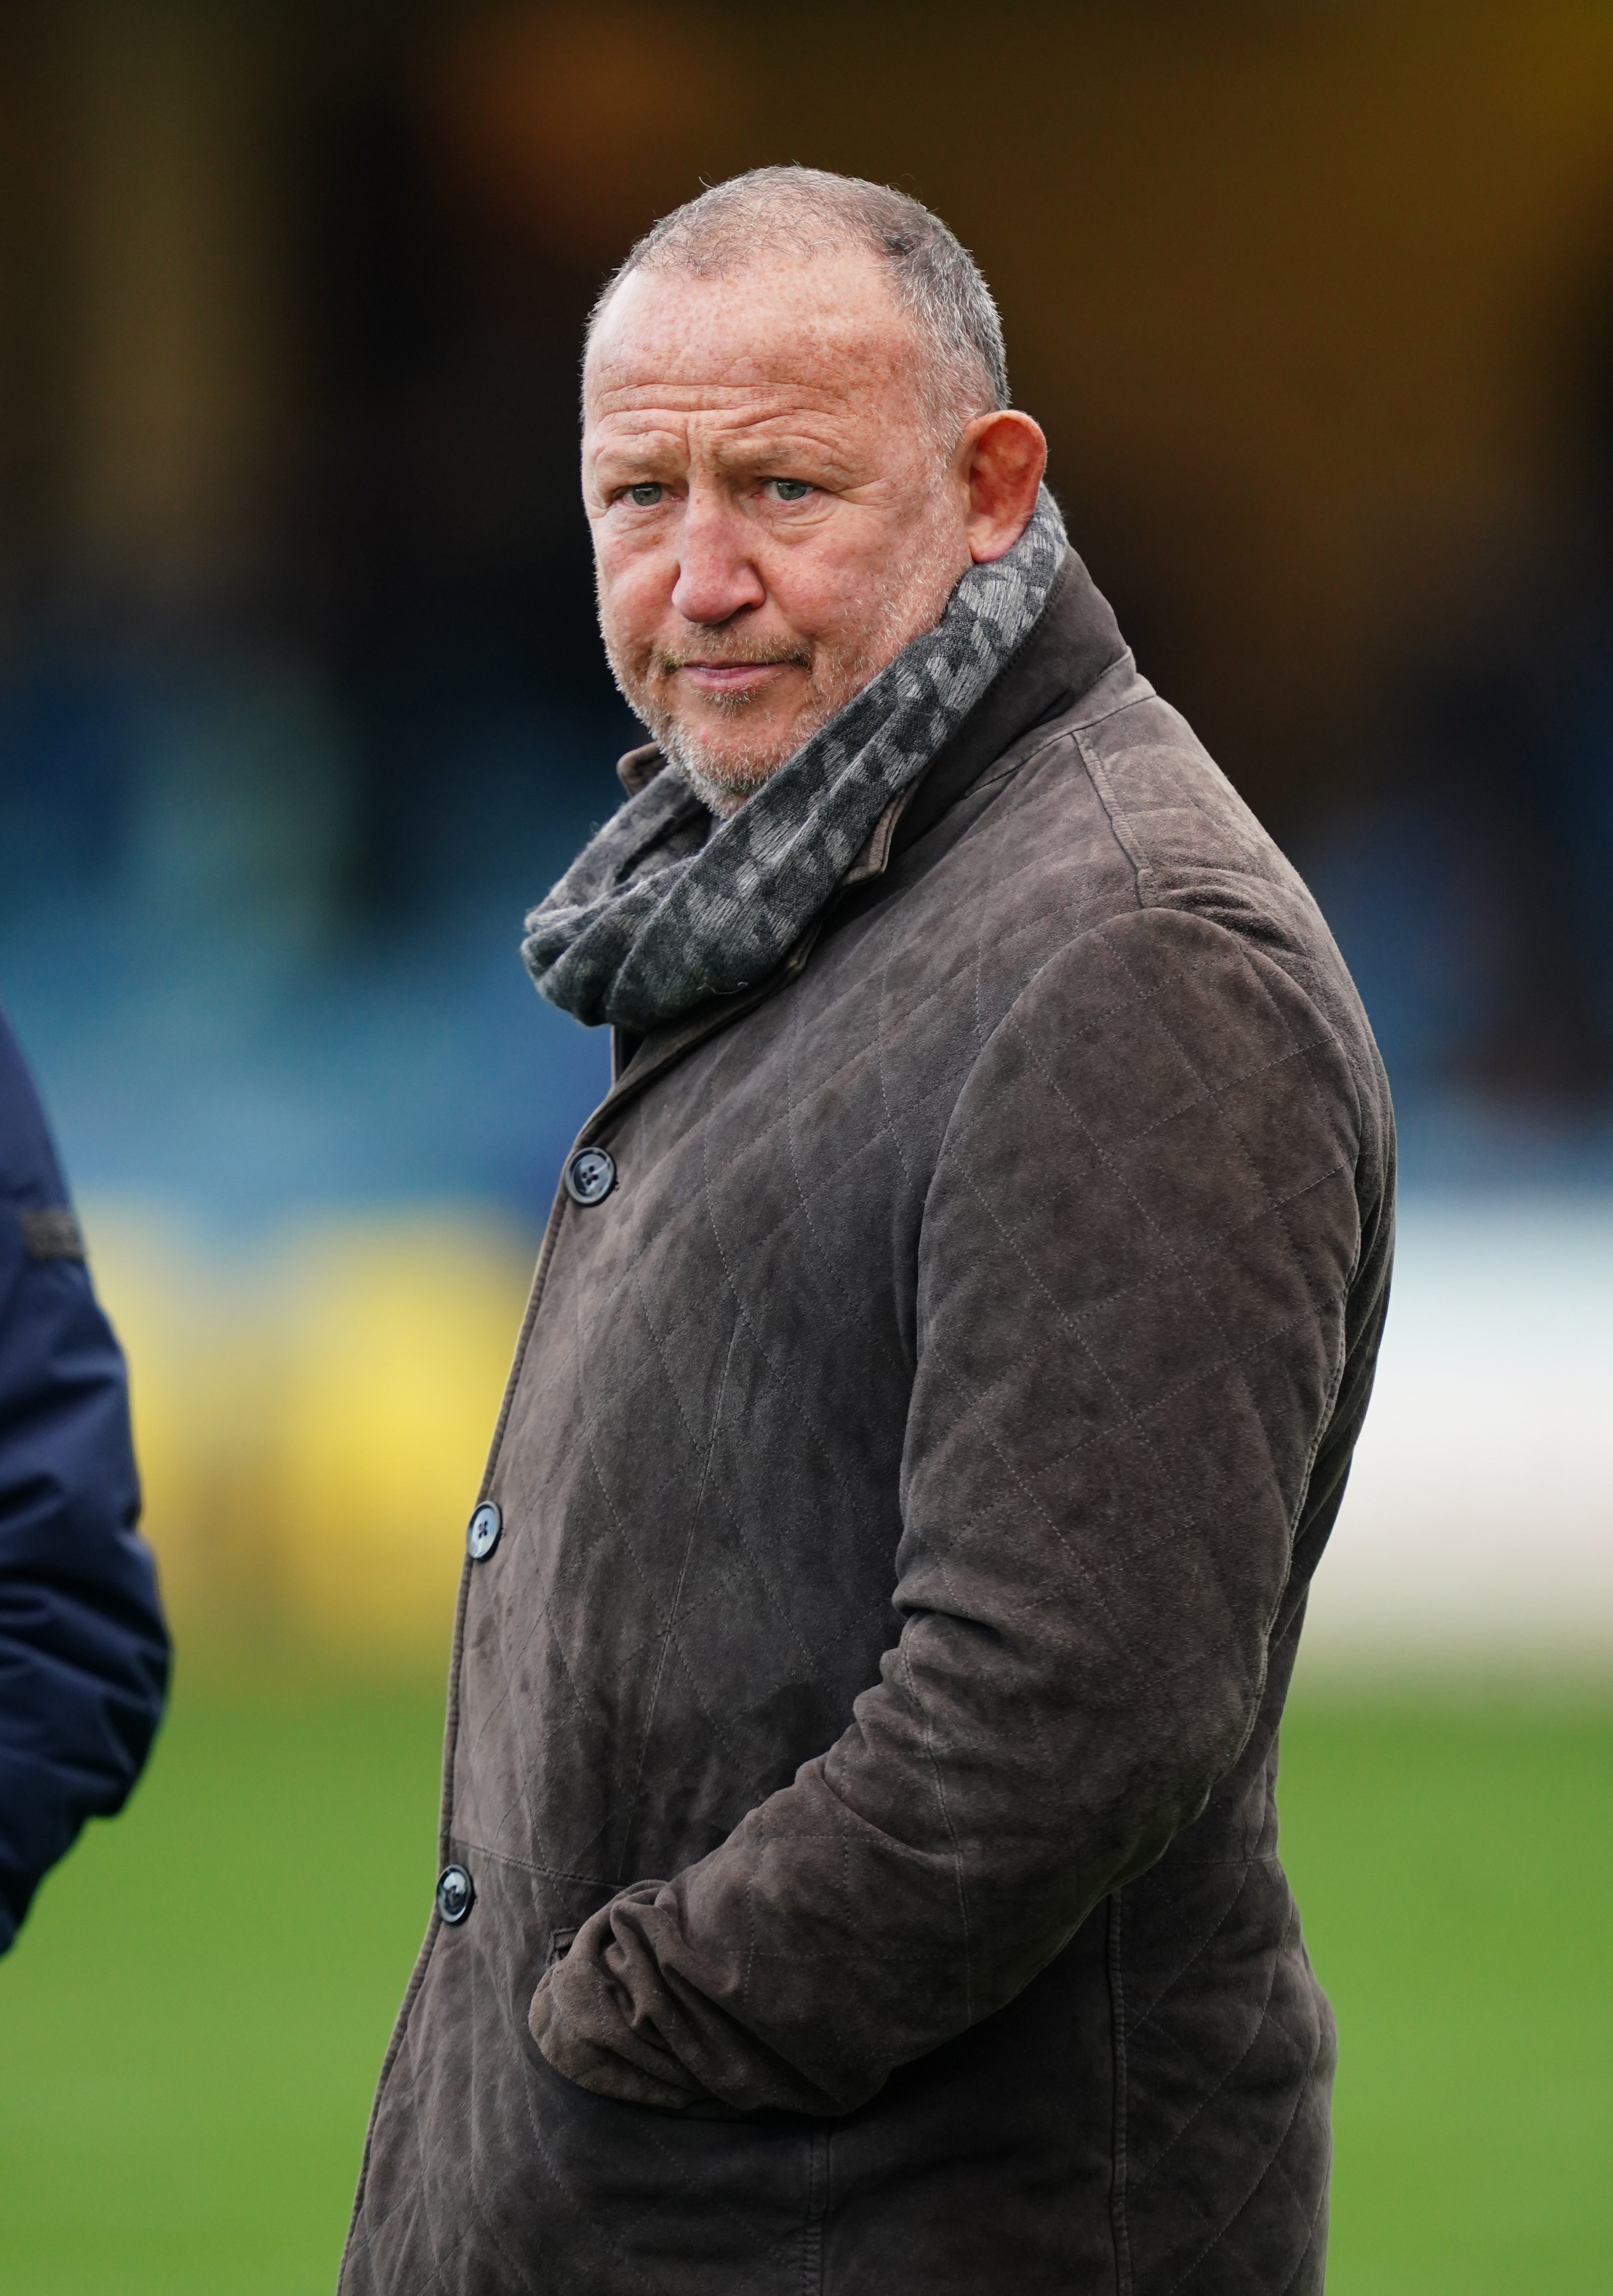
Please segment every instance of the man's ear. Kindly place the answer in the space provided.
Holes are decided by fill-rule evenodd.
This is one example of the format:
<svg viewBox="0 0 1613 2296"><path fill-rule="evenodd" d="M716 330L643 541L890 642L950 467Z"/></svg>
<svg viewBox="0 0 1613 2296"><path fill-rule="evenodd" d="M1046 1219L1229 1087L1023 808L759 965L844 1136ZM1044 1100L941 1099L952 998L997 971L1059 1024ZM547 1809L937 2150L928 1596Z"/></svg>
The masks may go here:
<svg viewBox="0 0 1613 2296"><path fill-rule="evenodd" d="M958 448L969 494L967 534L972 560L978 564L1000 558L1020 538L1033 514L1047 461L1047 440L1038 423L1019 410L998 410L975 418L965 430Z"/></svg>

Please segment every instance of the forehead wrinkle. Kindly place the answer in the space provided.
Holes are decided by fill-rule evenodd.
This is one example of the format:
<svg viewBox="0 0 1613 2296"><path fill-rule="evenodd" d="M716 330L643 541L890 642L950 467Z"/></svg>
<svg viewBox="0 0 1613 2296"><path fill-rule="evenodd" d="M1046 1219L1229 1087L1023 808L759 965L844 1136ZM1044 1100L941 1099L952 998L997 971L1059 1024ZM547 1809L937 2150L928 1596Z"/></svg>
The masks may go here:
<svg viewBox="0 0 1613 2296"><path fill-rule="evenodd" d="M583 429L597 450L655 439L676 439L687 446L712 439L799 439L827 451L838 444L855 401L855 392L726 392L715 402L695 391L673 400L655 390L588 406Z"/></svg>
<svg viewBox="0 0 1613 2296"><path fill-rule="evenodd" d="M809 421L817 416L833 419L840 414L855 394L850 390L793 389L786 385L707 387L679 384L635 384L596 394L588 409L588 420L617 428L630 424L637 414L646 418L646 427L655 427L669 418L697 419L706 417L750 422Z"/></svg>
<svg viewBox="0 0 1613 2296"><path fill-rule="evenodd" d="M671 472L704 470L724 477L766 475L782 462L810 472L815 479L839 485L865 476L842 439L819 436L801 424L769 422L713 429L696 421L685 430L656 429L624 436L607 434L592 439L589 451L594 469L610 478L618 471L639 470Z"/></svg>
<svg viewBox="0 0 1613 2296"><path fill-rule="evenodd" d="M848 442L843 429L846 399L761 405L742 398L732 404L672 410L658 401L651 406L614 408L595 414L588 425L588 449L596 459L659 455L744 465L761 462L794 447L837 467L846 464Z"/></svg>
<svg viewBox="0 0 1613 2296"><path fill-rule="evenodd" d="M603 439L625 439L657 434L678 437L694 435L719 437L763 433L819 439L827 443L838 431L844 402L827 405L737 406L674 410L661 406L610 411L597 417L594 427Z"/></svg>

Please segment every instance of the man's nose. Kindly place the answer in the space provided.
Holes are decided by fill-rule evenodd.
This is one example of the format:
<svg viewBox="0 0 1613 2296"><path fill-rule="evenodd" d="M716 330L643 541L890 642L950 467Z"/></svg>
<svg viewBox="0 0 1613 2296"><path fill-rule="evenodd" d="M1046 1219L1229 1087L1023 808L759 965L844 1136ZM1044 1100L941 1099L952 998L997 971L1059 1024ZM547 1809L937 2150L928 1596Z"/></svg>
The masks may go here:
<svg viewBox="0 0 1613 2296"><path fill-rule="evenodd" d="M750 554L744 521L728 504L689 498L679 537L679 571L671 603L687 622L710 626L722 624L745 609L759 607L766 602L766 587Z"/></svg>

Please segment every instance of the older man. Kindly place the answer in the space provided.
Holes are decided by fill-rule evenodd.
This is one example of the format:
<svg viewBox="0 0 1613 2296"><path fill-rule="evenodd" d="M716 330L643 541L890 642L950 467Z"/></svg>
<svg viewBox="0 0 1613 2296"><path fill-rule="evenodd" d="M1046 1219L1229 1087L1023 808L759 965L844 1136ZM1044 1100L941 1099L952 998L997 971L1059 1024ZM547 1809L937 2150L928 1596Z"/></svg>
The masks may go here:
<svg viewBox="0 0 1613 2296"><path fill-rule="evenodd" d="M1332 2031L1276 1852L1276 1736L1306 1599L1365 1408L1390 1264L1392 1131L1384 1074L1344 967L1304 888L1132 657L1041 488L1042 434L1008 403L997 313L966 251L915 201L858 181L773 168L720 185L652 230L601 298L586 357L583 471L609 658L654 742L622 761L628 800L529 921L528 962L546 996L615 1035L614 1081L564 1168L467 1553L452 1677L437 1906L383 2074L342 2284L358 2292L551 2291L554 2296L965 2296L1319 2291L1323 2281Z"/></svg>

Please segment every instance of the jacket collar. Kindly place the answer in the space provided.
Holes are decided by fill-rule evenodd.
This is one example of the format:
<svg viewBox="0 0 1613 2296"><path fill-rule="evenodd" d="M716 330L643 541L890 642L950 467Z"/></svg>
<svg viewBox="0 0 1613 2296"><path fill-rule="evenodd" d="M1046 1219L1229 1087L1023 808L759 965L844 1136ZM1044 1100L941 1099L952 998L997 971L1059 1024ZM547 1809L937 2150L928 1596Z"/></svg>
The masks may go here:
<svg viewBox="0 0 1613 2296"><path fill-rule="evenodd" d="M1037 726L1074 709L1129 652L1115 617L1077 553L1067 554L1042 614L1021 649L951 740L894 808L879 871L930 830L1012 746ZM869 843L872 848L885 825L882 820Z"/></svg>

